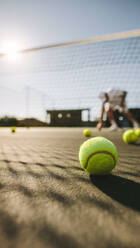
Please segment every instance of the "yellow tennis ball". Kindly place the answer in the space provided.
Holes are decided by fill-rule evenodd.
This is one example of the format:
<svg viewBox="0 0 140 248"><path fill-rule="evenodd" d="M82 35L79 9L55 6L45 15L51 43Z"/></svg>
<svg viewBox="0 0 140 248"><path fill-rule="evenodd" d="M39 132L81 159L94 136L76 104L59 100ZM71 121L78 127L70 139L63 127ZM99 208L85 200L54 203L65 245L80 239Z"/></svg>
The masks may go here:
<svg viewBox="0 0 140 248"><path fill-rule="evenodd" d="M90 174L97 175L105 175L110 173L110 172L115 166L118 160L118 154L116 146L109 140L103 137L99 137L90 138L81 145L79 153L79 158L81 166L85 169L84 170Z"/></svg>
<svg viewBox="0 0 140 248"><path fill-rule="evenodd" d="M136 128L135 131L135 133L139 138L140 134L140 128Z"/></svg>
<svg viewBox="0 0 140 248"><path fill-rule="evenodd" d="M83 135L83 136L90 137L92 135L92 131L90 129L86 128L85 130L84 128Z"/></svg>
<svg viewBox="0 0 140 248"><path fill-rule="evenodd" d="M129 129L124 132L122 137L124 142L128 144L130 143L134 143L138 140L138 136L136 135L135 130L131 129Z"/></svg>
<svg viewBox="0 0 140 248"><path fill-rule="evenodd" d="M14 126L11 127L11 132L14 133L16 132L16 127Z"/></svg>

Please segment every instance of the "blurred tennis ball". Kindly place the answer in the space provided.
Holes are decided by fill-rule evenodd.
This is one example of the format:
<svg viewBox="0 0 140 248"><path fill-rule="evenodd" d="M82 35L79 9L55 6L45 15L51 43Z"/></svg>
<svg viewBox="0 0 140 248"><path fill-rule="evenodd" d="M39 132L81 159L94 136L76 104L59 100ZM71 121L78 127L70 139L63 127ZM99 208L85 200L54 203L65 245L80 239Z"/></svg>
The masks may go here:
<svg viewBox="0 0 140 248"><path fill-rule="evenodd" d="M86 141L81 145L79 153L79 158L81 166L85 169L84 170L90 174L97 175L105 175L110 173L111 171L115 166L118 160L118 154L116 146L109 140L103 137L93 137L95 138L91 138Z"/></svg>
<svg viewBox="0 0 140 248"><path fill-rule="evenodd" d="M139 138L140 134L140 128L136 128L135 131L135 133Z"/></svg>
<svg viewBox="0 0 140 248"><path fill-rule="evenodd" d="M131 129L127 129L129 130L126 130L123 134L122 138L125 143L129 144L130 143L134 143L138 140L138 136L137 135L135 132L135 130Z"/></svg>
<svg viewBox="0 0 140 248"><path fill-rule="evenodd" d="M90 129L86 128L85 130L84 128L83 135L83 136L90 137L92 135L92 131Z"/></svg>
<svg viewBox="0 0 140 248"><path fill-rule="evenodd" d="M14 133L16 132L16 127L14 126L11 127L11 132Z"/></svg>

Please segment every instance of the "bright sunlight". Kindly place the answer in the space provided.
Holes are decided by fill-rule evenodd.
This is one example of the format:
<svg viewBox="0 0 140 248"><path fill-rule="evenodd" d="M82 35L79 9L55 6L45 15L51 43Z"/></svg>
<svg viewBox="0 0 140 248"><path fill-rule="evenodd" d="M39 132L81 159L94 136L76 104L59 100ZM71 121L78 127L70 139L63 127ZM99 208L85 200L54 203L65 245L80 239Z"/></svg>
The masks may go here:
<svg viewBox="0 0 140 248"><path fill-rule="evenodd" d="M2 48L3 53L6 55L7 55L8 59L13 61L17 60L18 56L19 46L17 42L13 41L7 41L9 42L4 42Z"/></svg>

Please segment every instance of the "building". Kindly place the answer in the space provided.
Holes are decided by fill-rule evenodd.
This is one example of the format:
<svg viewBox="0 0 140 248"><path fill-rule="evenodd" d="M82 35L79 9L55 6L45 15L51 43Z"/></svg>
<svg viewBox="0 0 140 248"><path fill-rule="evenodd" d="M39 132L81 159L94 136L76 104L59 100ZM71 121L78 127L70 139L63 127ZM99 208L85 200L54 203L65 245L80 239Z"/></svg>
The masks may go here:
<svg viewBox="0 0 140 248"><path fill-rule="evenodd" d="M72 127L77 126L84 126L86 124L88 125L90 122L90 109L76 109L74 110L47 110L47 125L50 126ZM84 122L82 119L82 115L83 111L87 111L87 121Z"/></svg>

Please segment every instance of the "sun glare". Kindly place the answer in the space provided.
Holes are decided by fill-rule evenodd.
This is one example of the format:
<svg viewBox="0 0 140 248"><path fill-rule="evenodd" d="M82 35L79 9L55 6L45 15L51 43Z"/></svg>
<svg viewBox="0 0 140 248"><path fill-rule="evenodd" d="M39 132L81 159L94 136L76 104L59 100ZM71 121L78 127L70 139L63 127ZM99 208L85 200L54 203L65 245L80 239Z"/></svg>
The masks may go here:
<svg viewBox="0 0 140 248"><path fill-rule="evenodd" d="M3 46L2 50L5 55L7 55L8 59L11 60L17 60L18 55L19 47L17 43L12 41L11 42L9 41L10 42L5 42L3 45Z"/></svg>

